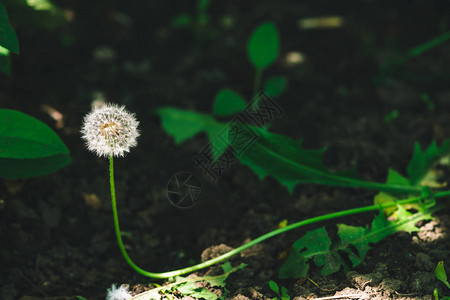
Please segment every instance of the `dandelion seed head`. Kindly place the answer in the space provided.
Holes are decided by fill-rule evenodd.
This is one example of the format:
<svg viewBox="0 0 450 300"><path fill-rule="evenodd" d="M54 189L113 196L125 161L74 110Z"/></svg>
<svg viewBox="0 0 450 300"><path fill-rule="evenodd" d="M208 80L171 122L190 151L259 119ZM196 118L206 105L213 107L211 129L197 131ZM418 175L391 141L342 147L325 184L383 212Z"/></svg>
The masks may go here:
<svg viewBox="0 0 450 300"><path fill-rule="evenodd" d="M132 297L128 290L128 287L124 285L120 285L118 288L114 283L108 290L107 288L107 295L106 299L109 300L124 300L132 298Z"/></svg>
<svg viewBox="0 0 450 300"><path fill-rule="evenodd" d="M124 106L119 106L115 104L108 103L94 109L84 117L81 131L82 137L86 142L88 150L95 152L99 157L120 156L124 156L126 152L129 152L131 148L137 145L136 139L140 135L137 128L139 123L136 119L135 115L127 111Z"/></svg>

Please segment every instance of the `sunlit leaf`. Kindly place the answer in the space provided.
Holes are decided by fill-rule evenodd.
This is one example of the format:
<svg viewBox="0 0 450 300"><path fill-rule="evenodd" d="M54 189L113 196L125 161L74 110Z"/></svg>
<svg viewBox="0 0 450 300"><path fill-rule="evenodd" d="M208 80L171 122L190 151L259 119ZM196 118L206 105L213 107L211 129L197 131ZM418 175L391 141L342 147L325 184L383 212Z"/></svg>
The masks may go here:
<svg viewBox="0 0 450 300"><path fill-rule="evenodd" d="M0 72L2 72L8 75L10 75L11 69L11 63L10 59L9 50L5 48L0 46Z"/></svg>
<svg viewBox="0 0 450 300"><path fill-rule="evenodd" d="M71 162L69 151L58 135L45 124L32 117L20 112L14 110L0 109L0 177L10 179L26 178L44 175L52 173Z"/></svg>
<svg viewBox="0 0 450 300"><path fill-rule="evenodd" d="M225 300L227 293L226 284L226 280L230 274L246 267L246 264L241 264L220 275L199 277L184 277L178 276L175 278L175 282L167 285L150 290L134 296L129 300L159 300L164 298L160 294L161 291L165 291L165 294L172 293L179 293L183 296L188 297L193 297L196 299L210 299L214 300L220 297L203 286L205 282L212 288L220 288L224 290L224 295L220 298ZM203 285L198 284L203 282ZM165 296L164 299L168 299Z"/></svg>
<svg viewBox="0 0 450 300"><path fill-rule="evenodd" d="M444 267L444 263L443 261L439 261L435 269L434 273L437 279L444 283L450 290L450 284L447 280L447 275Z"/></svg>
<svg viewBox="0 0 450 300"><path fill-rule="evenodd" d="M69 154L69 151L58 135L45 124L30 116L18 111L5 109L0 109L0 158L28 159L41 158L59 154Z"/></svg>
<svg viewBox="0 0 450 300"><path fill-rule="evenodd" d="M8 11L12 19L23 26L33 26L33 28L44 28L50 30L52 30L60 27L67 23L68 19L65 13L58 7L49 0L2 0L8 8Z"/></svg>
<svg viewBox="0 0 450 300"><path fill-rule="evenodd" d="M342 224L338 224L338 235L340 240L333 244L324 227L308 232L301 238L294 243L290 255L281 268L279 274L280 278L305 278L309 268L308 260L313 259L314 263L321 269L321 275L328 275L337 272L342 268L347 269L348 267L343 255L347 256L348 260L352 263L352 267L359 265L364 259L372 244L377 243L388 236L400 231L405 231L409 233L419 230L414 224L422 220L428 220L432 218L431 214L436 210L434 208L428 211L420 211L413 214L399 206L396 215L397 219L393 221L388 221L382 211L375 217L370 227L359 227ZM355 251L350 246L354 246Z"/></svg>
<svg viewBox="0 0 450 300"><path fill-rule="evenodd" d="M5 8L1 1L0 3L0 46L1 46L16 54L19 54L19 46L18 42L17 37L14 30L11 26L9 22L8 16Z"/></svg>

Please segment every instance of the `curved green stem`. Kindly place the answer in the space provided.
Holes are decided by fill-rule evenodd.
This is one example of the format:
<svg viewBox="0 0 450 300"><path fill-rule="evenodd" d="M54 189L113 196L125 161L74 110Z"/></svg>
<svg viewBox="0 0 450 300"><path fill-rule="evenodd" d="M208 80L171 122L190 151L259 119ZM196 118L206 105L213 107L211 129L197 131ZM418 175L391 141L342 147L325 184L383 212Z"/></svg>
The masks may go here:
<svg viewBox="0 0 450 300"><path fill-rule="evenodd" d="M123 244L120 231L116 202L114 179L113 157L110 155L110 182L112 203L112 207L114 218L114 223L117 241L121 252L128 264L136 271L142 275L153 278L168 278L193 272L210 266L223 261L259 243L282 233L307 225L318 222L355 214L381 209L398 205L402 205L410 203L419 202L425 198L423 197L414 197L391 203L373 205L336 212L315 217L295 223L282 228L277 229L265 234L222 255L199 264L185 268L167 272L155 273L144 270L137 266L131 259L127 253ZM436 193L432 196L435 198L450 196L450 191L446 191L442 192Z"/></svg>

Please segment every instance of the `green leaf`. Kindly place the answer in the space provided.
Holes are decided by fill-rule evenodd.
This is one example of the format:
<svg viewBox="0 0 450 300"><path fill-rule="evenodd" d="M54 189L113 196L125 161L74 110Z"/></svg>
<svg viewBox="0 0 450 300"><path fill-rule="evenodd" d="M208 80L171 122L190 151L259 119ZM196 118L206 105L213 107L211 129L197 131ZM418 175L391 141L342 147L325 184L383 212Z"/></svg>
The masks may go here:
<svg viewBox="0 0 450 300"><path fill-rule="evenodd" d="M50 174L55 172L61 168L67 165L71 162L71 157L67 154L58 154L47 157L31 159L12 159L0 158L0 178L11 179L9 180L17 179L34 177L46 175Z"/></svg>
<svg viewBox="0 0 450 300"><path fill-rule="evenodd" d="M281 279L295 279L306 278L309 270L309 264L305 262L305 257L294 247L290 249L290 254L285 262L281 267L279 271L278 277Z"/></svg>
<svg viewBox="0 0 450 300"><path fill-rule="evenodd" d="M287 86L288 81L286 76L270 76L265 82L264 86L264 90L269 96L273 97L277 97L281 95L285 90Z"/></svg>
<svg viewBox="0 0 450 300"><path fill-rule="evenodd" d="M403 185L410 185L410 181L399 173L393 169L389 168L388 173L388 175L386 183L390 184Z"/></svg>
<svg viewBox="0 0 450 300"><path fill-rule="evenodd" d="M185 278L180 276L176 276L176 282L147 291L130 298L130 300L148 300L163 299L158 292L163 291L179 292L184 296L189 296L197 298L212 299L217 299L218 295L201 286L197 286L196 283L203 282L208 283L210 287L221 288L225 290L225 295L220 298L224 298L227 294L226 285L226 280L230 274L246 267L246 264L242 264L235 267L221 275L200 277L189 277Z"/></svg>
<svg viewBox="0 0 450 300"><path fill-rule="evenodd" d="M232 90L225 88L222 89L216 94L213 106L213 114L217 116L230 116L242 112L245 108L247 104L244 98Z"/></svg>
<svg viewBox="0 0 450 300"><path fill-rule="evenodd" d="M275 282L271 280L269 282L269 286L272 291L273 291L277 294L279 294L280 291L279 290L278 284Z"/></svg>
<svg viewBox="0 0 450 300"><path fill-rule="evenodd" d="M201 298L214 300L218 298L218 296L205 288L196 286L194 282L186 282L177 286L178 293L179 292L184 296L189 296L194 298L201 299Z"/></svg>
<svg viewBox="0 0 450 300"><path fill-rule="evenodd" d="M300 253L305 258L305 262L312 257L314 262L321 270L321 274L325 276L336 272L342 267L340 266L345 266L345 262L338 253L330 249L332 242L327 233L325 227L321 227L313 231L308 232L300 239L295 242L293 246L297 251L301 251L305 248L307 249Z"/></svg>
<svg viewBox="0 0 450 300"><path fill-rule="evenodd" d="M410 185L419 185L424 182L427 177L428 173L438 159L449 153L450 153L450 139L446 139L439 148L434 140L429 147L423 152L421 148L419 143L415 143L414 153L411 161L409 165L407 170L410 177Z"/></svg>
<svg viewBox="0 0 450 300"><path fill-rule="evenodd" d="M69 151L58 135L45 124L30 116L18 111L5 109L0 109L0 158L28 159L41 158L59 154L69 154Z"/></svg>
<svg viewBox="0 0 450 300"><path fill-rule="evenodd" d="M275 177L279 182L287 187L291 193L295 186L300 183L316 183L328 185L345 186L352 186L354 180L346 176L340 176L327 170L322 161L325 149L315 150L307 150L303 149L301 140L294 140L288 137L268 132L267 130L252 126L247 127L257 136L256 141L244 151L241 150L237 139L230 136L229 140L236 152L242 153L239 157L241 163L248 166L262 179L269 175Z"/></svg>
<svg viewBox="0 0 450 300"><path fill-rule="evenodd" d="M447 280L447 274L446 274L443 261L439 261L437 265L434 272L436 278L442 282L450 289L450 284Z"/></svg>
<svg viewBox="0 0 450 300"><path fill-rule="evenodd" d="M252 34L249 40L248 45L248 54L251 62L256 69L261 70L268 67L275 61L278 56L279 52L279 43L280 38L276 27L272 22L266 22L257 27Z"/></svg>
<svg viewBox="0 0 450 300"><path fill-rule="evenodd" d="M188 110L182 110L170 107L157 109L157 113L161 118L163 127L167 133L174 137L176 144L179 144L201 132L206 132L212 139L216 138L223 129L225 124L222 124L214 120L211 116Z"/></svg>
<svg viewBox="0 0 450 300"><path fill-rule="evenodd" d="M19 54L19 46L17 37L14 30L10 24L6 10L3 4L0 1L0 46L1 46L16 54Z"/></svg>
<svg viewBox="0 0 450 300"><path fill-rule="evenodd" d="M306 277L308 269L308 260L312 259L317 266L321 268L321 275L328 275L336 272L342 267L346 270L348 267L342 255L345 254L354 267L360 264L364 259L372 244L377 243L388 236L400 231L405 231L409 233L419 230L414 224L419 221L424 220L428 220L432 218L431 214L437 209L434 208L427 211L420 211L414 214L407 211L399 205L395 221L388 221L382 211L375 217L370 228L364 227L358 227L341 224L337 224L338 230L339 241L333 244L324 227L311 231L307 233L293 244L291 254L280 269L280 278L303 278L298 275ZM354 246L356 253L349 246Z"/></svg>
<svg viewBox="0 0 450 300"><path fill-rule="evenodd" d="M214 158L216 159L224 153L229 144L224 135L221 135L222 131L226 129L225 124L215 121L213 117L193 111L185 110L169 107L156 109L157 114L161 117L162 125L166 132L174 138L176 145L204 131L208 136L215 149L213 153Z"/></svg>
<svg viewBox="0 0 450 300"><path fill-rule="evenodd" d="M364 259L366 254L370 248L364 237L368 231L367 228L351 226L343 224L337 224L338 230L338 235L341 241L341 247L343 247L347 254L351 262L353 267L359 265ZM358 256L346 246L353 244L358 252Z"/></svg>
<svg viewBox="0 0 450 300"><path fill-rule="evenodd" d="M20 112L14 110L0 109L0 166L0 178L13 179L35 177L50 174L65 166L71 162L68 149L54 131L45 124L32 117Z"/></svg>
<svg viewBox="0 0 450 300"><path fill-rule="evenodd" d="M230 262L228 261L224 263L221 266L224 273L226 273L232 270L232 266Z"/></svg>
<svg viewBox="0 0 450 300"><path fill-rule="evenodd" d="M419 194L422 188L398 185L390 185L379 183L365 181L358 179L354 171L352 170L336 173L330 171L323 165L323 154L326 149L314 150L308 150L302 149L302 140L294 140L288 137L268 132L265 128L250 126L239 135L246 136L258 136L253 143L245 149L241 149L242 140L233 136L232 125L230 128L228 140L242 163L248 166L262 179L266 176L272 176L285 186L286 186L291 194L296 185L300 183L311 183L335 186L363 188L377 189L383 191L399 191Z"/></svg>
<svg viewBox="0 0 450 300"><path fill-rule="evenodd" d="M283 285L281 288L281 300L290 300L290 296L287 294L287 290Z"/></svg>
<svg viewBox="0 0 450 300"><path fill-rule="evenodd" d="M10 54L9 50L5 48L0 46L0 72L2 72L6 74L6 75L10 75L11 71L11 65Z"/></svg>

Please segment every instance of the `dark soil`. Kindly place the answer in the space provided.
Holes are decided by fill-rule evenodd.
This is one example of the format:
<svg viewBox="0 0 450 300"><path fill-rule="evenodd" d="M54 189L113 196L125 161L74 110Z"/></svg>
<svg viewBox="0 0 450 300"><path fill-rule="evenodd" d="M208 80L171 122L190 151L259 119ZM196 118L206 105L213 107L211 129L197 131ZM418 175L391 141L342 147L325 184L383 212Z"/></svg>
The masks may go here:
<svg viewBox="0 0 450 300"><path fill-rule="evenodd" d="M383 182L389 167L405 174L416 140L425 146L435 139L438 143L450 137L450 46L448 42L404 64L375 84L374 79L385 61L448 30L449 16L441 1L347 1L345 5L338 1L213 1L209 9L210 25L179 30L170 26L171 18L183 12L195 15L195 4L184 1L55 1L72 19L68 24L49 31L10 16L20 41L21 55L13 57L12 75L1 79L0 106L28 113L51 126L71 150L73 163L54 174L37 178L0 182L0 299L73 299L77 295L90 299L105 299L107 289L114 283L130 285L135 292L146 289L149 283L164 283L137 275L124 261L116 244L110 204L107 160L98 158L86 150L79 133L83 115L89 111L92 101L104 99L126 105L140 120L139 146L123 159L116 159L116 185L121 226L130 256L144 269L159 272L185 267L244 243L274 229L284 218L290 223L331 212L372 204L375 191L308 185L298 185L292 194L271 177L261 181L249 168L236 163L212 185L191 160L209 142L204 134L178 145L163 130L154 110L165 105L209 113L216 92L223 87L230 87L250 99L254 73L246 55L246 42L253 29L266 19L275 22L281 34L281 53L276 65L265 71L264 76L286 74L289 79L289 89L276 101L287 113L272 123L271 130L295 138L303 138L305 147L315 149L326 147L325 162L332 169L356 168L363 178ZM227 281L228 299L268 299L276 296L269 288L269 279L286 287L291 299L311 299L336 295L333 299L430 299L435 287L442 294L450 294L446 287L434 277L433 270L441 259L450 266L450 245L447 233L450 227L449 211L444 209L431 221L419 223L420 233L397 233L375 245L363 263L354 270L322 277L316 267L311 268L308 280L277 280L278 270L283 263L282 254L307 231L325 224L302 228L271 239L232 258L231 264L247 263L247 267L231 275ZM203 191L200 201L191 209L177 209L167 199L167 181L178 171L194 172L202 181ZM301 30L297 23L302 18L341 15L345 21L343 27ZM336 223L366 226L373 220L374 212L325 223L332 232ZM63 124L60 128L44 110L44 104L64 114ZM305 60L297 64L288 64L285 57L291 52L301 52ZM387 123L384 117L394 110L398 110L398 117ZM434 104L434 109L429 109L423 99L426 94ZM223 26L225 16L233 19L231 25ZM214 272L213 268L196 273L202 275Z"/></svg>

